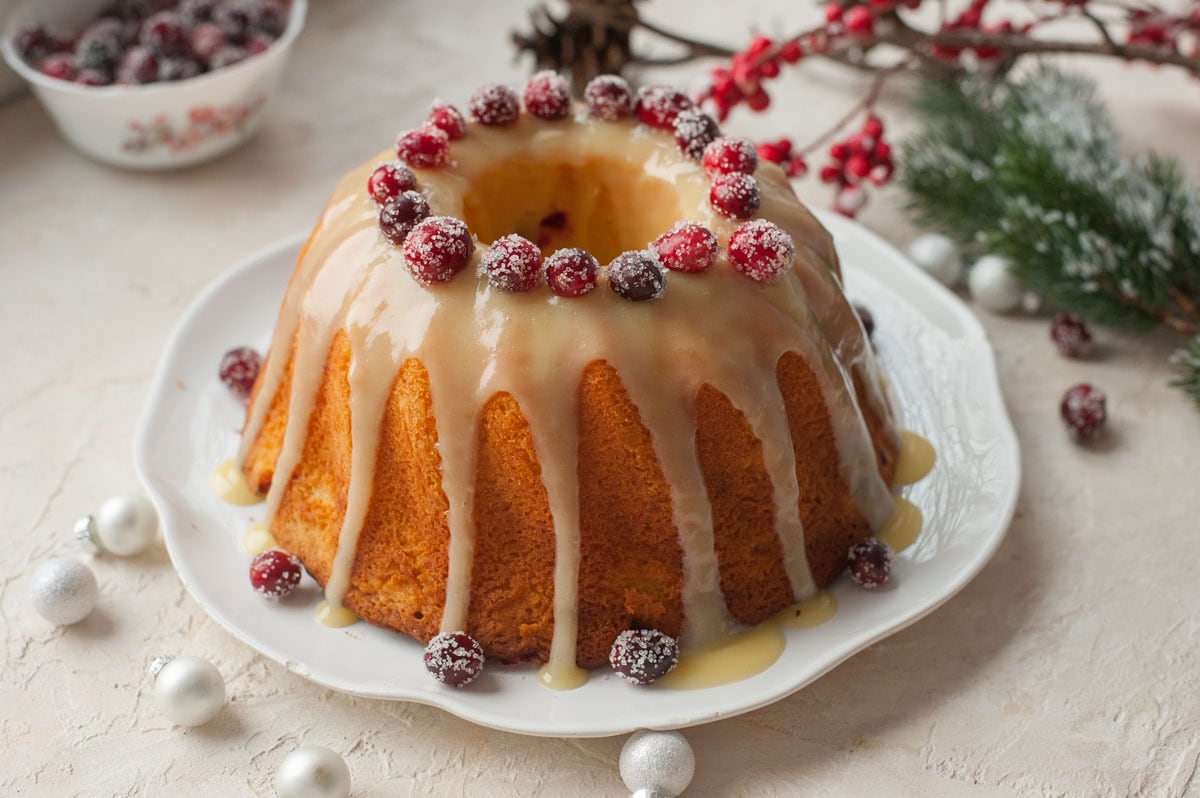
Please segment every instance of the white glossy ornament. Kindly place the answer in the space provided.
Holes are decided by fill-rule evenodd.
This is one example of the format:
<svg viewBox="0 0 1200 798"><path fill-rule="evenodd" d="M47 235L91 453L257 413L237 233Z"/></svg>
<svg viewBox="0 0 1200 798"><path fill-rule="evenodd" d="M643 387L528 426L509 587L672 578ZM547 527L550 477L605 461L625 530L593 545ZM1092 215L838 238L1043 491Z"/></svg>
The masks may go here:
<svg viewBox="0 0 1200 798"><path fill-rule="evenodd" d="M226 695L224 679L218 669L206 660L191 656L183 656L171 660L163 665L154 679L155 700L161 712L172 721L182 726L198 726L206 723L216 716L224 704Z"/></svg>
<svg viewBox="0 0 1200 798"><path fill-rule="evenodd" d="M951 287L957 284L962 278L963 266L960 250L953 240L943 234L927 233L918 237L909 245L907 253L913 262L924 271L942 284Z"/></svg>
<svg viewBox="0 0 1200 798"><path fill-rule="evenodd" d="M695 759L691 746L681 733L670 731L640 731L635 733L626 741L620 756L619 765L622 778L627 788L640 798L673 798L681 794L690 783L694 775Z"/></svg>
<svg viewBox="0 0 1200 798"><path fill-rule="evenodd" d="M98 544L103 550L119 556L133 556L145 550L154 540L157 534L158 518L153 504L143 496L136 494L121 494L109 498L100 507L95 517L95 534Z"/></svg>
<svg viewBox="0 0 1200 798"><path fill-rule="evenodd" d="M31 598L37 612L49 622L59 625L69 625L84 620L94 609L98 599L98 586L94 574L86 564L73 558L55 557L44 562L34 571L30 581Z"/></svg>
<svg viewBox="0 0 1200 798"><path fill-rule="evenodd" d="M1025 293L1025 287L1022 281L1011 272L1007 260L997 256L985 256L976 262L970 272L968 279L969 292L974 300L987 309L1001 313L1011 312L1020 306Z"/></svg>
<svg viewBox="0 0 1200 798"><path fill-rule="evenodd" d="M308 745L296 749L285 758L276 773L275 786L279 798L347 798L351 791L351 774L346 762L340 755L328 748L320 746Z"/></svg>

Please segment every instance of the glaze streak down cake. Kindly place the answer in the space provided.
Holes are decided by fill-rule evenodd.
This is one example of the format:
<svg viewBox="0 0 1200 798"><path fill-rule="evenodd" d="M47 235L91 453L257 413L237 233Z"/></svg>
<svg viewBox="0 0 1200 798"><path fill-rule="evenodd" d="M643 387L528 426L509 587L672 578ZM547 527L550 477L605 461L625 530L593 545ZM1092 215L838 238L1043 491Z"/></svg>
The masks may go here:
<svg viewBox="0 0 1200 798"><path fill-rule="evenodd" d="M667 272L662 298L635 303L607 289L603 270L597 290L572 298L552 294L544 282L523 293L498 290L477 269L489 243L514 232L537 243L544 254L580 246L605 265L625 251L640 251L682 219L711 229L725 251L743 221L720 214L709 200L712 181L690 147L635 116L599 114L580 104L552 122L525 111L497 122L480 113L448 142L445 163L412 170L431 214L463 220L476 243L467 267L454 278L428 286L413 279L401 248L380 233L379 208L364 189L379 158L353 170L338 186L299 257L283 301L270 351L250 398L240 460L249 485L267 496L270 532L324 586L327 598L369 621L425 641L442 631L466 630L491 657L591 668L604 664L616 636L628 628L654 628L696 647L763 619L823 588L845 567L848 547L870 536L889 517L898 439L868 341L843 292L831 238L795 197L780 169L764 163L753 173L761 203L751 219L770 221L795 241L794 264L770 283L735 270L724 253L703 273Z"/></svg>

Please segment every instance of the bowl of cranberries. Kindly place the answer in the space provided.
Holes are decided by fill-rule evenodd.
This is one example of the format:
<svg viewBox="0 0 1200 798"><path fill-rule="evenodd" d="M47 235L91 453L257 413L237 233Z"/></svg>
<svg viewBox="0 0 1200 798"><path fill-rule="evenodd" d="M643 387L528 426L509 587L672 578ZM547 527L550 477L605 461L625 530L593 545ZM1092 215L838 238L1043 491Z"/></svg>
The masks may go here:
<svg viewBox="0 0 1200 798"><path fill-rule="evenodd" d="M281 79L290 48L303 26L308 0L29 0L12 14L0 46L9 65L28 82L66 140L89 156L114 165L139 169L167 169L198 163L224 154L252 136L260 126L266 106Z"/></svg>

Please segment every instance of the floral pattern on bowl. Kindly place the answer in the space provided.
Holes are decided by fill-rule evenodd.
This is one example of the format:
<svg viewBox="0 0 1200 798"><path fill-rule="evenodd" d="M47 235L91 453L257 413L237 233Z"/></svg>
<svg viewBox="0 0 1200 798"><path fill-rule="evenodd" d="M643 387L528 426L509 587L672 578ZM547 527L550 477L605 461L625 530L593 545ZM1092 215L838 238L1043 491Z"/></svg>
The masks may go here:
<svg viewBox="0 0 1200 798"><path fill-rule="evenodd" d="M266 103L266 95L260 94L248 103L223 106L201 105L188 109L185 123L177 127L163 114L157 115L147 122L129 121L129 132L121 147L126 152L136 154L146 153L164 147L173 153L186 152L205 142L218 137L242 133L258 114Z"/></svg>

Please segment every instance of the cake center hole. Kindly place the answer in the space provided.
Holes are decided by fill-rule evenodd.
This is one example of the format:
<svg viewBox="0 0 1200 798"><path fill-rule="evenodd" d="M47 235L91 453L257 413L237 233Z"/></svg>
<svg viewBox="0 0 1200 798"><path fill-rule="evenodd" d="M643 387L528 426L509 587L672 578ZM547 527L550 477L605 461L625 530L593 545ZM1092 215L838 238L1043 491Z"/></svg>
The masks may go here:
<svg viewBox="0 0 1200 798"><path fill-rule="evenodd" d="M464 197L465 222L483 245L514 232L538 244L545 255L564 247L582 247L604 264L625 250L643 249L681 217L679 200L672 185L620 160L601 157L585 157L581 160L541 162L525 157L502 161L473 180Z"/></svg>

